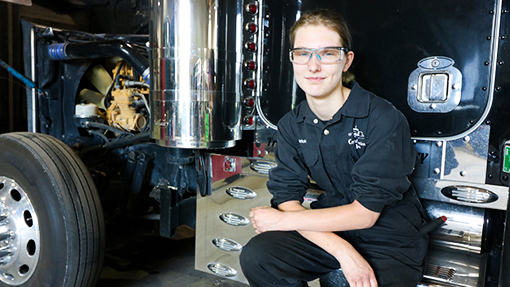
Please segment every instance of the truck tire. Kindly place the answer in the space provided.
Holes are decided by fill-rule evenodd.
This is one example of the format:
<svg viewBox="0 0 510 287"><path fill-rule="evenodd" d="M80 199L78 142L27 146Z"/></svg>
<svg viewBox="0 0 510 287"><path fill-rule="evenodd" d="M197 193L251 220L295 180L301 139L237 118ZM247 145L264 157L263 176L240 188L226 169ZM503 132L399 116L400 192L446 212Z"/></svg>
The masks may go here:
<svg viewBox="0 0 510 287"><path fill-rule="evenodd" d="M104 254L104 224L103 215L97 191L88 170L81 160L70 148L60 141L48 135L33 133L9 133L0 135L0 286L82 287L93 287L99 277Z"/></svg>

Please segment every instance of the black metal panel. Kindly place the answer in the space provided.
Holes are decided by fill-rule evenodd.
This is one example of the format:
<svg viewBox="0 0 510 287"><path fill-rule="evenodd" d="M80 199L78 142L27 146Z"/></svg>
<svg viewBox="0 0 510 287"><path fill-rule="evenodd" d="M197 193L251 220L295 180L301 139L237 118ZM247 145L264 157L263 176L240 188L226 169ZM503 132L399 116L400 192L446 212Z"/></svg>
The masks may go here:
<svg viewBox="0 0 510 287"><path fill-rule="evenodd" d="M413 136L420 137L454 136L468 130L474 124L481 119L488 102L492 27L494 15L494 2L484 0L468 1L457 0L451 1L432 0L428 1L402 1L398 0L384 1L343 1L307 0L302 2L302 11L320 7L324 7L336 10L344 16L349 24L353 35L354 64L352 68L357 80L362 86L387 99L406 115L411 126ZM460 70L463 76L462 98L459 106L449 113L419 113L412 110L407 103L407 92L408 78L412 71L416 69L419 61L430 56L445 56L454 60L456 68ZM285 51L279 58L279 47L273 44L273 61L288 62ZM279 95L292 90L292 81L287 78L279 78L285 81L287 86L278 90ZM281 114L282 106L279 102L273 104L276 93L267 99L267 106L278 105ZM295 9L299 7L286 7L285 14L291 15L291 8ZM291 24L289 20L283 30L287 32ZM276 79L271 76L271 85ZM288 111L290 107L284 106Z"/></svg>
<svg viewBox="0 0 510 287"><path fill-rule="evenodd" d="M502 172L503 148L504 143L510 139L510 45L509 41L507 37L510 36L510 22L508 19L510 2L506 0L502 2L501 26L500 31L500 40L498 50L498 56L497 60L499 64L496 69L496 74L494 88L494 98L493 105L487 119L487 123L490 124L491 130L489 142L489 154L487 168L487 183L501 185L509 185L509 175Z"/></svg>
<svg viewBox="0 0 510 287"><path fill-rule="evenodd" d="M292 66L289 60L288 53L290 48L289 31L296 20L298 12L301 10L301 1L289 0L281 0L279 1L266 1L265 14L265 24L266 37L264 41L265 47L263 62L264 62L262 81L263 81L263 90L261 98L261 105L266 117L272 124L276 125L280 118L292 109L294 106L305 98L303 91L298 88L296 83L297 93L294 90L294 80Z"/></svg>

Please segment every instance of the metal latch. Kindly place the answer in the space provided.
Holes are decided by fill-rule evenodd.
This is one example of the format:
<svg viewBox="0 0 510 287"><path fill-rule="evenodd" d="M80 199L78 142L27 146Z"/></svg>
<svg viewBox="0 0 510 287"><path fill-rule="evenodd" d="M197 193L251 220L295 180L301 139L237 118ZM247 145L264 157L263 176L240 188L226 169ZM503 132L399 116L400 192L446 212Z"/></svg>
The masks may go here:
<svg viewBox="0 0 510 287"><path fill-rule="evenodd" d="M413 110L418 112L437 113L446 113L451 111L459 105L461 96L462 74L457 68L453 67L454 61L450 58L439 56L425 58L418 62L418 68L411 73L408 84L408 103Z"/></svg>
<svg viewBox="0 0 510 287"><path fill-rule="evenodd" d="M428 74L423 74L420 79L421 85L421 89L419 89L418 97L418 101L424 103L443 103L447 101L448 97L448 88L449 76L448 74L434 73Z"/></svg>

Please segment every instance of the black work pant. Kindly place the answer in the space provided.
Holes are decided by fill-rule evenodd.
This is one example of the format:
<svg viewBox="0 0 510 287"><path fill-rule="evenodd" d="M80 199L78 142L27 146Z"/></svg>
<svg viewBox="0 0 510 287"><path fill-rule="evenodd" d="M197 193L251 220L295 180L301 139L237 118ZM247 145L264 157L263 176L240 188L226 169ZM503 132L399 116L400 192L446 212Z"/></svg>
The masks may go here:
<svg viewBox="0 0 510 287"><path fill-rule="evenodd" d="M274 231L260 234L252 238L243 249L240 258L241 267L246 278L252 287L285 286L308 286L307 282L320 277L340 267L338 261L331 255L296 232ZM378 254L377 257L364 256L374 270L379 287L416 287L421 277L421 268L414 268L406 265L395 259Z"/></svg>

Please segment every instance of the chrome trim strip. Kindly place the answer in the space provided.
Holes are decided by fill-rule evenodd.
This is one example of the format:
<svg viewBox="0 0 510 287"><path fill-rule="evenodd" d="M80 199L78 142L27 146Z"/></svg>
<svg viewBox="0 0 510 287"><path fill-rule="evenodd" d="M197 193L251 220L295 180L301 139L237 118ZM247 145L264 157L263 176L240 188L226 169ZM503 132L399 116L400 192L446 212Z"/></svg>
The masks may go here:
<svg viewBox="0 0 510 287"><path fill-rule="evenodd" d="M31 89L32 93L30 101L29 102L27 98L28 105L27 110L27 117L28 117L27 121L28 127L27 126L28 131L33 132L37 132L36 126L37 128L36 118L37 120L36 111L36 107L37 95L35 87ZM35 27L31 28L30 36L31 54L30 58L31 64L31 79L35 84L36 80L36 75L35 68L36 70L35 49Z"/></svg>
<svg viewBox="0 0 510 287"><path fill-rule="evenodd" d="M257 86L255 92L255 105L257 113L260 118L265 125L272 129L277 130L277 126L271 123L266 117L263 112L261 107L260 100L262 93L263 83L262 78L264 45L264 30L265 28L263 20L264 18L264 5L263 0L258 0L259 7L258 20L259 29L255 40L257 44L257 49L256 62L258 63L256 72Z"/></svg>
<svg viewBox="0 0 510 287"><path fill-rule="evenodd" d="M440 180L444 179L444 173L446 165L446 141L440 141L442 149L441 164Z"/></svg>

